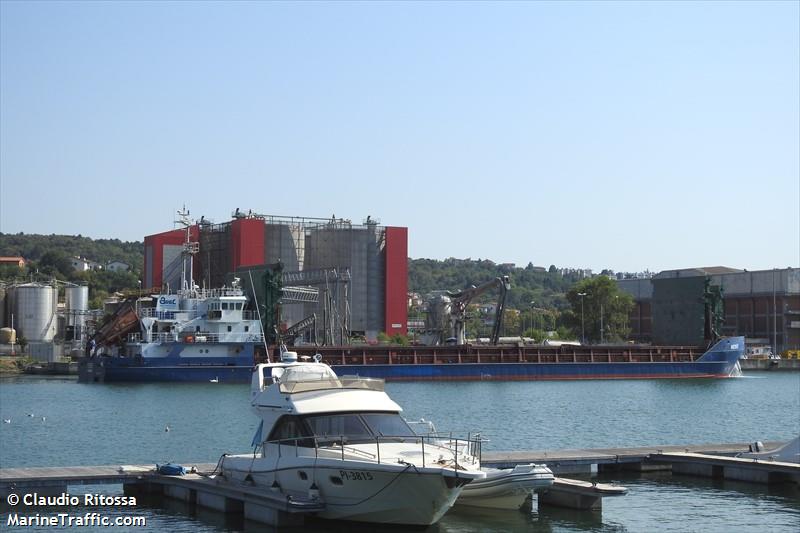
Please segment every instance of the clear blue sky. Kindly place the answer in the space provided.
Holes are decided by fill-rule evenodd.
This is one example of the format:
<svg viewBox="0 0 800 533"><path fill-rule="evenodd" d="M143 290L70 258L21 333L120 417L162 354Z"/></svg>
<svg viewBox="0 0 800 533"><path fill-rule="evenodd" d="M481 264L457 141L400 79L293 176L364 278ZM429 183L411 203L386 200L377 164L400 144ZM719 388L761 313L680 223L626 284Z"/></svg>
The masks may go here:
<svg viewBox="0 0 800 533"><path fill-rule="evenodd" d="M266 214L379 219L382 224L408 227L411 258L488 258L495 261L633 271L719 265L751 269L800 266L800 11L798 2L377 3L1 2L0 9L0 231L134 239L172 228L173 212L185 203L194 215L224 222L236 207Z"/></svg>

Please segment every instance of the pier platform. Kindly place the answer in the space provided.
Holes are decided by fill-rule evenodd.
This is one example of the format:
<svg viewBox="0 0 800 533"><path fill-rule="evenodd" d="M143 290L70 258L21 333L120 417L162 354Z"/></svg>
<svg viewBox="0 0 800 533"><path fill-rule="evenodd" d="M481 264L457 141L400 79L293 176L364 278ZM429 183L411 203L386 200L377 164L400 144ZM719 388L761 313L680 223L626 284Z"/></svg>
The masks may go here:
<svg viewBox="0 0 800 533"><path fill-rule="evenodd" d="M800 485L800 464L740 458L736 456L750 451L749 444L735 443L718 444L640 447L626 448L579 449L547 451L485 452L481 459L483 465L498 468L513 468L516 464L544 463L556 474L581 474L586 475L621 470L641 472L656 471L670 471L675 474L684 474L747 481L758 483L774 483L793 482ZM767 442L763 444L765 449L774 449L785 443L779 442Z"/></svg>
<svg viewBox="0 0 800 533"><path fill-rule="evenodd" d="M545 463L558 475L552 487L538 494L538 504L583 509L601 509L603 497L623 495L627 490L623 487L561 477L566 472L589 474L619 470L647 471L666 470L678 475L693 475L769 484L778 483L795 483L800 489L800 464L736 456L749 451L749 445L740 443L693 446L675 446L504 452L491 452L482 454L482 465L498 468L510 468L518 464ZM10 493L36 492L41 495L57 495L67 492L68 486L122 484L126 495L155 494L225 513L240 513L247 519L277 527L302 524L305 516L324 510L324 501L311 498L306 494L288 494L278 489L230 482L214 474L216 464L181 463L187 466L194 466L193 472L182 476L161 475L150 465L0 468L0 501L5 501ZM765 443L765 449L777 448L781 443Z"/></svg>
<svg viewBox="0 0 800 533"><path fill-rule="evenodd" d="M800 371L800 359L741 359L740 362L741 369L744 371Z"/></svg>

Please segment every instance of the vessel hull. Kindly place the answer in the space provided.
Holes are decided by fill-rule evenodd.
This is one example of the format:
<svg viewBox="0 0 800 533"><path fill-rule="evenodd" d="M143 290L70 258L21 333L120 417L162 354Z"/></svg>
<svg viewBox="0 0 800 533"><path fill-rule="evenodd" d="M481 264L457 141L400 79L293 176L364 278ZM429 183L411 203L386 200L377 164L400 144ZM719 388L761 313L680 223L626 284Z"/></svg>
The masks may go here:
<svg viewBox="0 0 800 533"><path fill-rule="evenodd" d="M180 356L183 351L180 343L175 343L167 357L96 357L83 360L79 365L79 381L88 383L95 382L192 382L249 383L254 363L254 353L252 344L233 343L238 352L235 357L227 356L196 357L192 356ZM228 351L226 344L220 344L216 347L223 353Z"/></svg>
<svg viewBox="0 0 800 533"><path fill-rule="evenodd" d="M564 362L462 363L400 363L336 364L330 365L337 375L355 375L392 381L527 381L550 380L723 378L737 376L740 370L738 361L744 350L744 337L730 337L721 341L695 361ZM230 382L248 383L254 362L254 347L247 343L235 357L180 357L180 346L173 348L168 357L146 358L134 358L118 357L94 359L82 367L81 381L174 381L201 382L217 378ZM99 365L102 378L98 379L85 370L89 365L96 369Z"/></svg>
<svg viewBox="0 0 800 533"><path fill-rule="evenodd" d="M223 475L229 482L242 483L289 495L296 494L307 495L313 482L317 488L320 500L325 503L325 510L317 513L318 517L326 519L400 525L426 526L437 522L452 506L461 492L463 485L449 487L441 470L397 465L382 465L325 459L309 462L308 458L286 458L279 461L249 456L230 456L223 459L222 468Z"/></svg>
<svg viewBox="0 0 800 533"><path fill-rule="evenodd" d="M380 378L389 381L521 381L554 380L616 379L693 378L718 378L731 377L734 373L736 363L720 362L671 362L657 363L641 362L619 363L488 363L484 364L464 363L445 364L333 365L333 370L339 375L358 375L364 377Z"/></svg>

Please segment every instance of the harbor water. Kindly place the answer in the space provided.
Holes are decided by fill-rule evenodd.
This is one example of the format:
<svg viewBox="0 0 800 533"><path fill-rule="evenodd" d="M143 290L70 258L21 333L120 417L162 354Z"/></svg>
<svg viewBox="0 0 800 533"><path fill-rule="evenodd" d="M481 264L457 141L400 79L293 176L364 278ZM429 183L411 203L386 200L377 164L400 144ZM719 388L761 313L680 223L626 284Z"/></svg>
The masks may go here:
<svg viewBox="0 0 800 533"><path fill-rule="evenodd" d="M648 380L559 382L386 383L387 393L404 408L405 418L433 420L438 429L461 434L480 432L490 440L484 450L543 450L788 440L800 434L800 373L756 372L729 380ZM153 464L174 461L187 465L216 462L223 452L247 452L258 420L249 410L249 386L220 383L83 385L69 378L0 377L0 416L11 423L0 423L0 467ZM800 527L800 489L792 486L768 486L679 476L610 474L601 481L621 483L630 489L627 496L605 499L602 511L579 511L551 508L534 513L455 509L429 530L445 532L500 531L797 531ZM184 508L180 503L159 499L139 503L134 512L147 518L146 530L209 531L264 530L262 525L240 522L200 508ZM340 531L340 524L320 522L302 531ZM107 494L121 494L121 486L92 488ZM104 509L107 514L131 514L132 510ZM8 513L5 508L0 516L5 530ZM362 531L376 531L372 525Z"/></svg>

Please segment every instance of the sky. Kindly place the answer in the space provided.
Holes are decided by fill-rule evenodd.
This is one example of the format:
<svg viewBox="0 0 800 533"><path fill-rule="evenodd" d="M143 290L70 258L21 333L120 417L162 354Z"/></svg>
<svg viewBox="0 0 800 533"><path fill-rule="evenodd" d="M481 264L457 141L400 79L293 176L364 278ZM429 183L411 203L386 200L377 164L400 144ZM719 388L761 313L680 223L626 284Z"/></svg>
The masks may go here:
<svg viewBox="0 0 800 533"><path fill-rule="evenodd" d="M133 240L174 227L175 211L185 205L194 216L225 223L236 208L272 215L347 218L359 224L369 215L384 225L408 227L410 258L482 258L497 262L633 272L720 265L751 270L800 266L800 2L273 2L30 2L0 1L0 233L50 233Z"/></svg>

